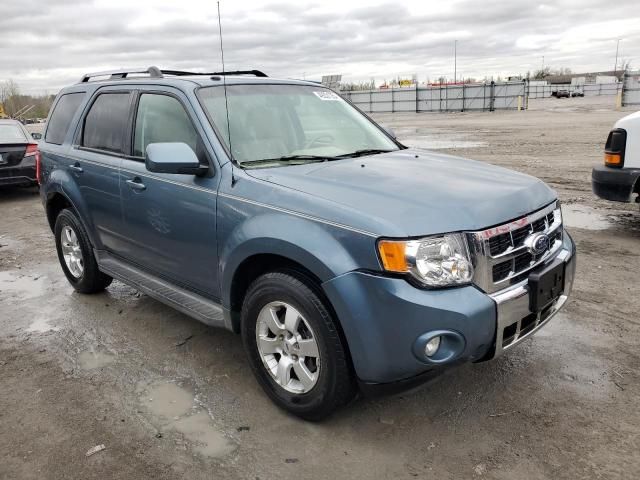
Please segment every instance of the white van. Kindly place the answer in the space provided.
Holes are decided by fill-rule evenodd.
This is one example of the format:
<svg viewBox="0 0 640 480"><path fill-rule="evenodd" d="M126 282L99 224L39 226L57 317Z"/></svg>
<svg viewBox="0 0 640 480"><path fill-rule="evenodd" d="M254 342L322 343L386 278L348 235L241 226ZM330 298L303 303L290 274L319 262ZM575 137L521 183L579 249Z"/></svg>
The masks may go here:
<svg viewBox="0 0 640 480"><path fill-rule="evenodd" d="M592 187L594 192L598 197L608 200L628 203L634 201L640 204L640 111L619 119L610 132L606 142L604 156L604 164L593 168L592 173Z"/></svg>

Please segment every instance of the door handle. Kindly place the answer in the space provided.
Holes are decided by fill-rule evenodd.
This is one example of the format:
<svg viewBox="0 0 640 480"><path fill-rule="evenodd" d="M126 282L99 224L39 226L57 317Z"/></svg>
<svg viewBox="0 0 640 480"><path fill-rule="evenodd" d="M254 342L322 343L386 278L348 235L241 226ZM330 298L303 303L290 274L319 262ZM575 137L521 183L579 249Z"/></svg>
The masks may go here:
<svg viewBox="0 0 640 480"><path fill-rule="evenodd" d="M146 189L146 187L141 181L138 177L137 177L132 180L126 180L126 182L129 186L131 188L134 190L138 191L142 191Z"/></svg>
<svg viewBox="0 0 640 480"><path fill-rule="evenodd" d="M69 169L77 173L82 173L83 171L83 169L77 161L75 164L69 166Z"/></svg>

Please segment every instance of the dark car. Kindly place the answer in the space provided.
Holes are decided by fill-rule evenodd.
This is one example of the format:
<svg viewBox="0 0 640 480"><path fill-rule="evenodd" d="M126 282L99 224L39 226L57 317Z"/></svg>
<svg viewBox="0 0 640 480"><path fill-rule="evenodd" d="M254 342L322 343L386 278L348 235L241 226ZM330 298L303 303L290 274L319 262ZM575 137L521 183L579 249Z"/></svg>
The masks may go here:
<svg viewBox="0 0 640 480"><path fill-rule="evenodd" d="M568 98L570 97L570 93L569 90L565 89L559 89L556 91L552 92L552 96L556 97L557 98Z"/></svg>
<svg viewBox="0 0 640 480"><path fill-rule="evenodd" d="M35 139L25 128L20 122L10 119L0 119L0 186L13 185L31 186L37 183L36 158L39 154L38 145Z"/></svg>

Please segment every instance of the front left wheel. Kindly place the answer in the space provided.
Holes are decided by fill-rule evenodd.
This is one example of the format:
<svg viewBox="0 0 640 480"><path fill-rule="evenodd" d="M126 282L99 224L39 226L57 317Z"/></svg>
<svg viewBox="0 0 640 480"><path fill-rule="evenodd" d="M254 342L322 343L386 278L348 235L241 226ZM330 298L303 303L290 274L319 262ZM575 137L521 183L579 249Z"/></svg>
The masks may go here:
<svg viewBox="0 0 640 480"><path fill-rule="evenodd" d="M58 256L63 272L75 290L81 293L95 293L103 291L112 282L112 278L99 270L87 233L74 212L70 209L64 209L56 219L54 231Z"/></svg>
<svg viewBox="0 0 640 480"><path fill-rule="evenodd" d="M348 353L339 332L337 323L322 296L306 278L293 272L271 272L260 277L252 283L245 297L242 310L241 325L243 340L252 369L257 379L270 398L280 407L307 420L320 420L352 399L355 391Z"/></svg>

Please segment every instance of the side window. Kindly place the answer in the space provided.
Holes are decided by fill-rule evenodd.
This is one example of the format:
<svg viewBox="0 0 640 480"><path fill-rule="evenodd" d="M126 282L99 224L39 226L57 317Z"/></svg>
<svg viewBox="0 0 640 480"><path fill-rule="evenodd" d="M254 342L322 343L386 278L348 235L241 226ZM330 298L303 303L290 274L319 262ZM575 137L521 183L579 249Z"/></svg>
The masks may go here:
<svg viewBox="0 0 640 480"><path fill-rule="evenodd" d="M158 94L142 94L140 98L136 117L133 156L144 157L146 153L146 148L150 143L171 142L180 142L188 144L198 156L202 158L201 147L198 134L181 103L171 96Z"/></svg>
<svg viewBox="0 0 640 480"><path fill-rule="evenodd" d="M116 153L124 153L124 138L129 112L130 93L126 92L119 93L106 93L100 94L92 105L85 119L81 145L88 148L103 150Z"/></svg>
<svg viewBox="0 0 640 480"><path fill-rule="evenodd" d="M63 95L57 103L48 123L45 138L45 142L61 145L64 141L64 139L70 126L71 122L82 102L85 94L83 91L78 93L72 93Z"/></svg>

